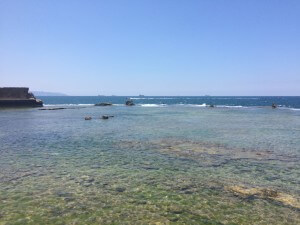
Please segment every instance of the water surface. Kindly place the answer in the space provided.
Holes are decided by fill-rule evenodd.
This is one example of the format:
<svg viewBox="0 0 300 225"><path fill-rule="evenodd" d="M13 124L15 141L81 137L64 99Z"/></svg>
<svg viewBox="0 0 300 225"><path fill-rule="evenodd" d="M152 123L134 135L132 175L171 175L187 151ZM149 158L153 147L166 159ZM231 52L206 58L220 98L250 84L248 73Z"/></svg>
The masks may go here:
<svg viewBox="0 0 300 225"><path fill-rule="evenodd" d="M0 224L300 224L300 188L300 112L296 110L271 109L271 107L247 107L241 108L215 107L185 107L176 103L162 107L127 107L123 106L99 107L85 105L67 106L68 109L52 111L34 109L0 110ZM108 120L99 119L103 115L114 115ZM84 116L91 116L93 120L85 121ZM86 104L90 102L80 102L76 104ZM158 104L141 102L140 104ZM205 102L196 102L200 105ZM62 102L66 105L72 103Z"/></svg>

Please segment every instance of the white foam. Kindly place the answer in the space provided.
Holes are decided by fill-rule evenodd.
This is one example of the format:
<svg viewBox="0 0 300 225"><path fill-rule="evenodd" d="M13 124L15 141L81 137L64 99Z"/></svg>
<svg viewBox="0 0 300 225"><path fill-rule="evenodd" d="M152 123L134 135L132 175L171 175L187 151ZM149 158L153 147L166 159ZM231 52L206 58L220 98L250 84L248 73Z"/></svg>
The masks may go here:
<svg viewBox="0 0 300 225"><path fill-rule="evenodd" d="M157 100L166 99L164 100L169 99L176 99L178 98L164 97L158 98L160 97L156 98L150 97L130 97L130 99L135 100L155 100L153 99Z"/></svg>
<svg viewBox="0 0 300 225"><path fill-rule="evenodd" d="M248 108L248 107L237 105L239 106L234 106L222 105L218 105L215 107L218 107L223 108L221 107L226 108Z"/></svg>
<svg viewBox="0 0 300 225"><path fill-rule="evenodd" d="M94 106L94 104L44 104L45 107L61 107L76 106Z"/></svg>
<svg viewBox="0 0 300 225"><path fill-rule="evenodd" d="M125 104L113 104L113 106L125 106Z"/></svg>
<svg viewBox="0 0 300 225"><path fill-rule="evenodd" d="M130 97L130 99L135 100L148 99L153 99L151 98L142 98Z"/></svg>
<svg viewBox="0 0 300 225"><path fill-rule="evenodd" d="M165 104L139 104L139 106L146 107L162 107L167 105Z"/></svg>
<svg viewBox="0 0 300 225"><path fill-rule="evenodd" d="M296 111L300 111L300 108L288 108L289 110Z"/></svg>
<svg viewBox="0 0 300 225"><path fill-rule="evenodd" d="M200 107L206 107L207 106L206 103L201 104L199 105L200 104L196 104L193 106Z"/></svg>
<svg viewBox="0 0 300 225"><path fill-rule="evenodd" d="M278 108L276 109L285 110L298 111L300 111L300 108L294 108L283 106L278 105Z"/></svg>

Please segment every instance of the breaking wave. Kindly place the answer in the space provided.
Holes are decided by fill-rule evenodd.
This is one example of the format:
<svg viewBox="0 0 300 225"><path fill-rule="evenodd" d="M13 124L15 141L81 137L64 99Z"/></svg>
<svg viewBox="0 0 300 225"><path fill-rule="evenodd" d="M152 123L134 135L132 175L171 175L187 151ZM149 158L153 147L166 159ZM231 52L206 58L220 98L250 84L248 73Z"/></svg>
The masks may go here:
<svg viewBox="0 0 300 225"><path fill-rule="evenodd" d="M163 107L168 105L165 104L140 104L137 106L148 107Z"/></svg>

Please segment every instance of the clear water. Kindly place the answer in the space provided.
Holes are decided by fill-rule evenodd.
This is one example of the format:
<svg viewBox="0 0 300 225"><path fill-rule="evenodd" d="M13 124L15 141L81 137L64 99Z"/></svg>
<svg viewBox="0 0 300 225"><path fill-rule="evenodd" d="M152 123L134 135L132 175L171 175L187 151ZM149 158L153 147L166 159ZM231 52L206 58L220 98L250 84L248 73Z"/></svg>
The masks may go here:
<svg viewBox="0 0 300 225"><path fill-rule="evenodd" d="M133 107L115 106L111 107L77 106L72 105L63 110L43 111L36 109L0 109L0 224L300 224L300 110L272 109L268 107L247 107L237 108L219 107L215 108L203 107L184 107L178 103L161 107ZM46 104L70 104L93 104L76 99L77 103L62 101L59 97L44 98ZM99 119L103 115L114 115L108 120ZM138 104L159 104L151 102L142 102ZM83 119L90 115L93 119L89 121ZM195 102L200 105L207 102Z"/></svg>

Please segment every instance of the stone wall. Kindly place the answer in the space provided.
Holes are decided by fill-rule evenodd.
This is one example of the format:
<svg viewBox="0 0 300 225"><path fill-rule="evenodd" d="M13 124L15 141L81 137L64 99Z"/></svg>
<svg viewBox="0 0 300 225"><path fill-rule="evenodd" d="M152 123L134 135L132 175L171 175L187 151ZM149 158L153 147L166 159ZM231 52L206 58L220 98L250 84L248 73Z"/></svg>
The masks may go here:
<svg viewBox="0 0 300 225"><path fill-rule="evenodd" d="M29 90L29 88L21 87L3 87L5 88L0 88L0 100L13 99L29 99L30 95L28 92Z"/></svg>

